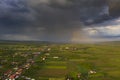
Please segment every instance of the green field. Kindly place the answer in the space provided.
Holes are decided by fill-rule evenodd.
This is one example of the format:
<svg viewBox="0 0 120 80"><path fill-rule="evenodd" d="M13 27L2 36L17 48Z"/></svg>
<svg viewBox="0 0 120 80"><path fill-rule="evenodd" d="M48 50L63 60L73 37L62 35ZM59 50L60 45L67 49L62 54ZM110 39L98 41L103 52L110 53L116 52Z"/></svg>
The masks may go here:
<svg viewBox="0 0 120 80"><path fill-rule="evenodd" d="M67 77L71 78L71 80L120 80L120 43L118 42L110 42L108 43L90 44L41 44L43 43L36 44L26 43L28 44L22 43L11 43L5 44L1 43L0 48L2 48L0 51L0 60L3 61L4 59L8 61L5 63L1 63L0 65L2 66L3 64L3 67L0 67L0 73L4 73L5 71L14 67L9 64L14 60L10 57L15 53L21 52L20 53L20 54L28 52L30 53L35 52L41 52L43 53L36 58L35 59L35 63L27 70L22 73L22 75L27 76L33 78L37 80L66 80ZM16 57L15 60L19 62L19 65L21 65L28 59L32 57L32 55L30 55L26 57L25 58L21 56ZM29 50L26 48L38 48L35 50ZM81 77L78 79L77 75L81 73ZM42 57L46 57L47 58L43 61L42 62ZM40 50L37 49L40 48L44 49L44 51ZM95 71L95 73L90 73L90 71ZM47 49L50 48L50 50L49 51L45 50ZM9 50L5 50L6 47ZM22 80L21 78L18 80ZM16 47L16 51L15 49ZM21 49L22 47L22 51Z"/></svg>

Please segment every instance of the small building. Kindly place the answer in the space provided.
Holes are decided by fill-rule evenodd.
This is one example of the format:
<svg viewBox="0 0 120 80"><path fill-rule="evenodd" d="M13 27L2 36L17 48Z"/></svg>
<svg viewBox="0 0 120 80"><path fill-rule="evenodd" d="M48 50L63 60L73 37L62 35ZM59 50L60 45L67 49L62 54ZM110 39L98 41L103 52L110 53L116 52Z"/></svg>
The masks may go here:
<svg viewBox="0 0 120 80"><path fill-rule="evenodd" d="M55 59L56 59L60 58L57 56L52 57Z"/></svg>
<svg viewBox="0 0 120 80"><path fill-rule="evenodd" d="M89 74L95 74L97 72L92 70L91 70L90 69Z"/></svg>

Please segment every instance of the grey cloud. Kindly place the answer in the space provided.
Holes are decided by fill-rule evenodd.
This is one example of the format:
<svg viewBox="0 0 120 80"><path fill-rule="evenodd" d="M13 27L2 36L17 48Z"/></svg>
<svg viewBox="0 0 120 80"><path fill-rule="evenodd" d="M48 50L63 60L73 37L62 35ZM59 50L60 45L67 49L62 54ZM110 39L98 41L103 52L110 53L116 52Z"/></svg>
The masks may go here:
<svg viewBox="0 0 120 80"><path fill-rule="evenodd" d="M0 33L4 35L8 35L12 36L10 37L11 39L13 34L13 38L13 39L18 37L19 40L20 35L31 37L27 39L35 38L33 39L45 40L49 40L54 41L58 40L63 41L68 41L70 40L72 35L76 29L81 29L79 28L83 27L83 24L90 21L91 20L92 22L97 21L96 19L100 20L104 19L100 17L104 17L107 15L104 11L104 9L107 5L105 0L4 0L0 1ZM104 12L103 13L99 14L100 12ZM6 40L8 36L6 36ZM14 37L15 34L16 37Z"/></svg>

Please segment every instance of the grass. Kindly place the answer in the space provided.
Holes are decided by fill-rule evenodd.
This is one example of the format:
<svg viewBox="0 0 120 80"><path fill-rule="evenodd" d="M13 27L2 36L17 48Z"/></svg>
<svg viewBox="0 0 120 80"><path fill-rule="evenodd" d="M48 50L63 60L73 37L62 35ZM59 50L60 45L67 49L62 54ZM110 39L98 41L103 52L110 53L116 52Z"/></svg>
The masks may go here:
<svg viewBox="0 0 120 80"><path fill-rule="evenodd" d="M76 78L76 77L78 73L81 73L83 77L82 76L83 80L120 80L120 43L115 44L109 43L103 43L99 44L52 44L47 46L51 48L51 51L47 52L51 55L48 55L45 61L41 63L41 56L43 57L45 52L35 60L36 61L35 63L29 70L25 71L25 72L23 75L29 76L36 79L37 80L63 80L67 77L65 76L70 76L74 78ZM9 62L13 61L12 60L9 56L13 55L12 54L12 52L19 52L20 50L18 51L10 50L10 52L8 51L2 51L4 52L3 54L1 50L0 53L0 55L3 56L3 57L0 57L1 60L4 57L4 59L7 55L7 60L9 60ZM96 72L96 74L89 74L88 76L88 72L91 70L95 70ZM15 59L21 62L23 62L20 57L19 56ZM22 44L20 44L20 49L23 45L27 50L28 44L27 46ZM10 63L7 64L3 65L7 67L4 68L12 68L8 66ZM9 49L11 49L15 48L17 46L19 49L19 45L16 45ZM35 47L36 45L36 43L34 46L33 44L28 47ZM56 56L60 57L56 59L54 58L52 58ZM66 46L70 48L71 49L65 49ZM7 47L7 43L6 45L0 47ZM38 44L37 47L41 47L45 45L40 46ZM75 46L76 50L72 50ZM10 44L9 47L11 47ZM23 49L22 52L24 52ZM32 50L31 52L33 52ZM5 56L4 54L5 52ZM0 72L2 72L1 70ZM76 80L78 79L74 79ZM26 50L25 51L26 53Z"/></svg>
<svg viewBox="0 0 120 80"><path fill-rule="evenodd" d="M67 75L71 75L75 77L79 72L85 74L87 74L89 70L96 70L97 73L92 75L89 75L89 79L92 80L102 80L100 79L105 80L105 79L110 80L114 80L115 78L120 79L119 77L120 73L119 74L119 69L120 65L119 67L120 59L119 61L120 55L120 51L119 49L109 45L98 45L100 44L96 45L81 45L83 46L76 45L72 45L78 48L80 48L79 50L75 51L67 50L59 51L59 49L55 51L53 49L50 53L50 55L48 59L45 64L46 64L46 65L43 70L43 71L41 72L46 73L46 70L44 72L44 69L54 69L52 71L48 70L47 71L49 72L53 72L55 69L55 72L60 72L59 69L65 69L66 71L66 73L61 73L59 76L59 74L52 73L50 76L50 74L44 74L44 77L49 75L49 77L53 77L53 75L52 74L56 74L55 75L60 77L60 75ZM60 58L58 59L53 59L52 57L54 56L60 56ZM90 47L86 49L85 47ZM69 46L68 44L67 46ZM43 76L42 74L41 76ZM59 70L56 70L57 69Z"/></svg>
<svg viewBox="0 0 120 80"><path fill-rule="evenodd" d="M66 69L68 67L64 66L46 66L43 68L48 69Z"/></svg>
<svg viewBox="0 0 120 80"><path fill-rule="evenodd" d="M38 72L39 76L43 77L47 77L52 78L50 77L56 78L63 77L67 74L67 70L65 69L43 69Z"/></svg>
<svg viewBox="0 0 120 80"><path fill-rule="evenodd" d="M65 80L65 78L49 78L49 80Z"/></svg>

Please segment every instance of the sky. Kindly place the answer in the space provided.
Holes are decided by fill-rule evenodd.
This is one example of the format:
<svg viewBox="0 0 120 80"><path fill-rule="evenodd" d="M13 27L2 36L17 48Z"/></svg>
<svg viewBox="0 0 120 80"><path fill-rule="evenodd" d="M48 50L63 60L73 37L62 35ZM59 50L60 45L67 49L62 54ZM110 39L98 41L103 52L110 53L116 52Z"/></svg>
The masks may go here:
<svg viewBox="0 0 120 80"><path fill-rule="evenodd" d="M83 28L83 31L91 38L95 40L93 41L119 41L120 39L120 18L116 18L111 20L105 21L102 23L98 24L94 24L85 28Z"/></svg>
<svg viewBox="0 0 120 80"><path fill-rule="evenodd" d="M104 0L1 0L0 3L0 40L27 40L32 41L30 40L39 41L44 41L63 42L85 42L94 41L115 40L119 40L120 34L119 30L120 30L119 24L120 20L120 18L118 18L110 20L109 10L109 6L108 6L106 1Z"/></svg>

